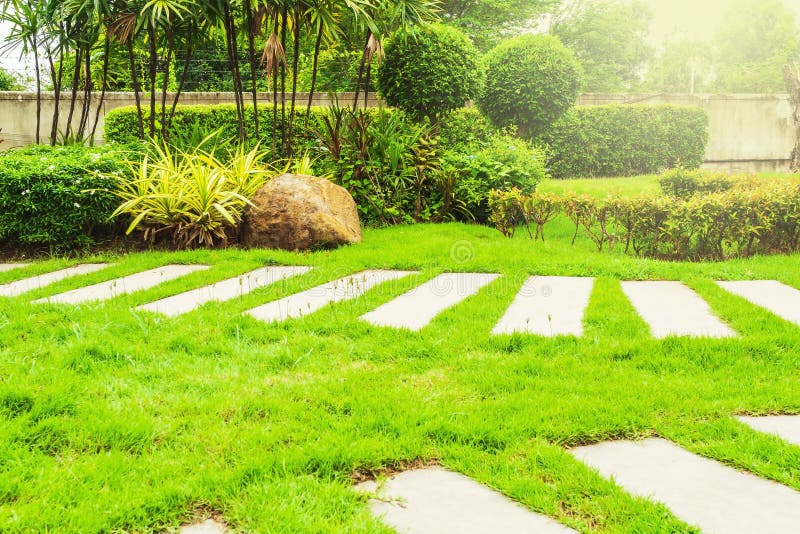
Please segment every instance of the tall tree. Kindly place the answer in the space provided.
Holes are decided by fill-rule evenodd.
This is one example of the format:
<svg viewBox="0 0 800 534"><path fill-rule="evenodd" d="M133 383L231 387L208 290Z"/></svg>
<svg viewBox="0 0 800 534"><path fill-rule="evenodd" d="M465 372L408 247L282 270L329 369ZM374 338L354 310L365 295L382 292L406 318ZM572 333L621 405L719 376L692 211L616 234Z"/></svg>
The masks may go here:
<svg viewBox="0 0 800 534"><path fill-rule="evenodd" d="M472 38L475 45L481 50L486 51L492 48L505 38L518 33L521 29L531 25L537 18L555 8L561 0L443 0L441 8L443 20L458 27Z"/></svg>
<svg viewBox="0 0 800 534"><path fill-rule="evenodd" d="M713 51L711 46L705 42L686 39L668 43L662 52L650 63L642 89L648 91L679 93L691 93L701 92L707 89L714 78Z"/></svg>
<svg viewBox="0 0 800 534"><path fill-rule="evenodd" d="M584 69L584 90L590 92L619 92L631 90L639 81L647 61L652 55L652 50L646 40L649 30L651 15L645 4L636 1L608 0L575 0L563 4L554 15L550 30L552 34L558 36L567 47L572 49Z"/></svg>
<svg viewBox="0 0 800 534"><path fill-rule="evenodd" d="M784 64L800 60L800 27L794 15L778 0L738 0L733 2L715 39L718 75L715 89L721 92L748 93L782 92L785 88L781 69Z"/></svg>
<svg viewBox="0 0 800 534"><path fill-rule="evenodd" d="M793 108L793 116L796 133L796 141L791 156L790 168L792 172L800 172L800 65L796 64L787 64L783 66L783 75L790 98L790 102Z"/></svg>

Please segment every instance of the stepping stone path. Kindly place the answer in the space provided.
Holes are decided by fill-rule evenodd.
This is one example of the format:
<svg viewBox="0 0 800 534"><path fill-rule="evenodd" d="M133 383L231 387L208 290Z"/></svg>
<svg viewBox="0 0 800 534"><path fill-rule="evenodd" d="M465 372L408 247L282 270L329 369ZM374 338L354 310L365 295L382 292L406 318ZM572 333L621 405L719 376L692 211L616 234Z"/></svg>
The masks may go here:
<svg viewBox="0 0 800 534"><path fill-rule="evenodd" d="M359 273L321 285L303 292L278 300L245 312L255 318L267 322L275 322L304 316L313 313L330 304L354 299L358 297L379 284L408 276L415 273L403 271L391 271L373 270Z"/></svg>
<svg viewBox="0 0 800 534"><path fill-rule="evenodd" d="M2 285L0 285L0 296L7 297L14 297L33 290L38 289L70 277L92 273L107 267L107 264L84 264L21 280Z"/></svg>
<svg viewBox="0 0 800 534"><path fill-rule="evenodd" d="M13 264L0 264L0 272L6 272L17 269L26 267L30 264L22 264L17 263Z"/></svg>
<svg viewBox="0 0 800 534"><path fill-rule="evenodd" d="M663 338L670 336L688 336L721 338L736 336L735 332L714 316L708 304L692 290L680 282L668 281L645 281L643 282L622 282L622 289L637 311L648 324L654 337Z"/></svg>
<svg viewBox="0 0 800 534"><path fill-rule="evenodd" d="M737 419L757 431L777 436L790 443L800 446L800 416L796 415L777 415L779 416L749 417L742 416Z"/></svg>
<svg viewBox="0 0 800 534"><path fill-rule="evenodd" d="M431 322L438 314L475 294L482 288L500 276L495 274L458 273L445 273L362 316L361 319L374 325L415 330L420 330Z"/></svg>
<svg viewBox="0 0 800 534"><path fill-rule="evenodd" d="M224 534L228 531L225 525L213 519L208 519L200 523L182 526L179 531L179 534Z"/></svg>
<svg viewBox="0 0 800 534"><path fill-rule="evenodd" d="M221 302L240 297L258 288L270 285L282 280L311 271L311 267L285 267L275 266L263 268L226 280L137 307L137 310L154 312L170 316L176 316L192 311L209 302Z"/></svg>
<svg viewBox="0 0 800 534"><path fill-rule="evenodd" d="M800 325L800 294L799 290L776 281L719 281L718 285L727 291L744 298L754 304L761 307L786 320Z"/></svg>
<svg viewBox="0 0 800 534"><path fill-rule="evenodd" d="M530 511L500 494L462 475L439 468L429 468L404 472L390 479L382 487L375 482L367 482L355 487L359 491L373 493L378 492L381 500L371 499L370 504L372 512L403 534L457 533L464 534L526 533L535 534L562 534L576 532L547 517Z"/></svg>
<svg viewBox="0 0 800 534"><path fill-rule="evenodd" d="M128 276L85 287L35 301L35 303L43 303L76 304L84 302L106 300L137 291L151 288L168 281L173 280L197 271L208 269L208 266L198 265L167 265Z"/></svg>
<svg viewBox="0 0 800 534"><path fill-rule="evenodd" d="M582 320L590 298L594 283L594 278L554 277L531 277L525 283L506 313L493 330L493 334L509 334L520 332L550 337L561 335L583 336Z"/></svg>
<svg viewBox="0 0 800 534"><path fill-rule="evenodd" d="M619 441L577 448L570 451L575 458L598 470L603 476L611 478L630 493L662 502L679 518L709 533L740 534L797 532L800 521L800 493L783 485L745 473L689 452L663 439L653 438L639 442Z"/></svg>

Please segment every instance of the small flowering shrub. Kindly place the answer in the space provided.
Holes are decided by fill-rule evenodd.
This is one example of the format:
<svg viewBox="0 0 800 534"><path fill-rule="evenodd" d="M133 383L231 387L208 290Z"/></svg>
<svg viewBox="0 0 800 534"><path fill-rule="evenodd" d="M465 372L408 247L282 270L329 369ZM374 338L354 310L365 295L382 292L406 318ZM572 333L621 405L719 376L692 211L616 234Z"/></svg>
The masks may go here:
<svg viewBox="0 0 800 534"><path fill-rule="evenodd" d="M113 189L119 176L127 171L119 148L91 148L79 146L57 147L37 146L0 153L0 239L4 245L22 250L46 249L57 253L91 245L97 237L112 230L107 220L119 203L117 198L107 191Z"/></svg>

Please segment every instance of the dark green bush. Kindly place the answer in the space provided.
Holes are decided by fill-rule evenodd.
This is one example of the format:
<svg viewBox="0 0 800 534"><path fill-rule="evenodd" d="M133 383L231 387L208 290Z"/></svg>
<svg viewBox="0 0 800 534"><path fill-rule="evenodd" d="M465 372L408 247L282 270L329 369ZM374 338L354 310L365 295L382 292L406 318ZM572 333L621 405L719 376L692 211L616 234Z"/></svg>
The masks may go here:
<svg viewBox="0 0 800 534"><path fill-rule="evenodd" d="M456 195L478 222L484 223L488 222L490 213L488 201L490 190L516 188L525 194L534 192L539 182L547 176L545 165L545 153L521 139L502 133L495 133L483 142L461 147L456 150L443 152L441 169L456 176Z"/></svg>
<svg viewBox="0 0 800 534"><path fill-rule="evenodd" d="M378 88L388 105L402 109L417 119L427 118L434 123L447 112L463 107L465 103L477 97L482 81L482 73L478 51L467 36L456 28L435 24L409 32L399 32L390 39L385 48L385 59L378 72Z"/></svg>
<svg viewBox="0 0 800 534"><path fill-rule="evenodd" d="M220 104L218 105L196 105L178 106L169 133L169 141L178 148L190 151L206 136L220 129L220 139L238 139L236 108L234 104ZM107 142L125 144L138 142L138 126L136 108L131 106L111 110L105 117L104 137ZM321 118L325 112L325 108L312 107L308 122L304 106L297 110L294 123L295 141L294 153L300 153L318 145L315 133L321 126ZM269 105L259 105L260 130L257 141L266 149L272 148L273 134L277 133L275 140L280 145L281 113L278 109L278 127L276 132L273 126L273 107ZM245 124L253 125L253 108L245 108ZM160 112L157 112L157 131L161 131ZM146 124L149 116L149 111L144 110ZM285 124L288 131L288 116Z"/></svg>
<svg viewBox="0 0 800 534"><path fill-rule="evenodd" d="M550 172L555 177L631 176L656 173L672 167L681 166L688 169L696 168L703 162L708 136L708 114L700 108L670 105L607 105L576 107L547 129L537 140L550 148L551 156L549 163Z"/></svg>
<svg viewBox="0 0 800 534"><path fill-rule="evenodd" d="M498 131L477 108L461 108L446 115L439 124L439 135L441 144L449 150L461 150L477 143L484 144Z"/></svg>
<svg viewBox="0 0 800 534"><path fill-rule="evenodd" d="M0 238L10 246L26 250L45 249L61 252L91 244L97 236L109 228L107 220L118 204L116 197L105 190L112 189L116 182L114 176L126 172L127 168L122 162L123 156L110 148L62 147L37 146L0 153Z"/></svg>
<svg viewBox="0 0 800 534"><path fill-rule="evenodd" d="M542 132L575 104L581 88L582 78L581 68L571 51L562 45L558 38L544 35L524 35L503 42L486 55L486 82L482 94L478 100L478 106L494 125L501 128L515 125L522 136L530 138Z"/></svg>

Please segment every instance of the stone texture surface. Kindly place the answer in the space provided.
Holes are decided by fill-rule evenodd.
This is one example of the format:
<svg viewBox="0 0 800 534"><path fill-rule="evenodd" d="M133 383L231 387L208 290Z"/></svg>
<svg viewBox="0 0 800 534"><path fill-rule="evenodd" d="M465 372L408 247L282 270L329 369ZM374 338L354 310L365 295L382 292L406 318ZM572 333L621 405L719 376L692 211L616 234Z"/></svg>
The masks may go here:
<svg viewBox="0 0 800 534"><path fill-rule="evenodd" d="M531 277L526 281L508 310L493 330L493 334L511 334L517 332L527 333L550 337L560 335L570 335L579 336L583 335L583 318L594 284L594 278L558 277Z"/></svg>
<svg viewBox="0 0 800 534"><path fill-rule="evenodd" d="M445 533L474 534L516 533L525 534L562 534L576 532L547 517L533 512L502 495L462 475L439 468L429 468L402 473L390 479L381 487L375 482L368 482L357 486L357 490L372 493L377 491L380 498L371 500L370 506L373 513L402 534L441 534Z"/></svg>
<svg viewBox="0 0 800 534"><path fill-rule="evenodd" d="M226 280L173 296L137 307L138 310L149 311L171 316L175 316L192 311L209 302L222 302L243 296L259 288L274 284L282 280L308 272L310 267L273 266L260 269Z"/></svg>
<svg viewBox="0 0 800 534"><path fill-rule="evenodd" d="M310 289L302 292L264 305L245 312L257 319L268 322L281 321L292 318L298 318L315 312L327 305L356 298L377 285L386 282L402 278L414 273L404 271L375 270L361 272Z"/></svg>
<svg viewBox="0 0 800 534"><path fill-rule="evenodd" d="M637 311L648 324L654 337L663 338L670 336L714 337L719 338L736 336L735 332L714 315L706 302L690 288L679 282L673 281L644 281L642 282L622 282L622 289Z"/></svg>
<svg viewBox="0 0 800 534"><path fill-rule="evenodd" d="M779 415L775 416L752 417L742 416L737 419L755 430L777 436L793 444L800 446L800 415Z"/></svg>
<svg viewBox="0 0 800 534"><path fill-rule="evenodd" d="M13 263L11 264L0 264L0 272L5 272L10 271L16 269L27 267L29 264L19 263Z"/></svg>
<svg viewBox="0 0 800 534"><path fill-rule="evenodd" d="M754 304L764 308L784 319L800 325L800 290L781 283L777 281L763 280L759 281L723 281L717 282L723 289L744 298Z"/></svg>
<svg viewBox="0 0 800 534"><path fill-rule="evenodd" d="M613 478L616 483L633 494L662 502L678 517L708 533L732 534L777 533L797 532L800 524L800 493L780 484L748 474L689 452L663 439L653 438L639 442L623 441L604 443L570 450L574 457L599 471L603 476Z"/></svg>
<svg viewBox="0 0 800 534"><path fill-rule="evenodd" d="M225 534L227 532L227 527L223 524L213 519L208 519L200 523L182 526L179 531L179 534Z"/></svg>
<svg viewBox="0 0 800 534"><path fill-rule="evenodd" d="M357 243L362 239L361 227L355 202L347 191L327 180L305 175L284 174L271 180L258 191L252 201L254 205L246 208L242 229L242 242L246 247L276 248L288 250L308 250L318 248L333 248L341 245Z"/></svg>
<svg viewBox="0 0 800 534"><path fill-rule="evenodd" d="M83 264L17 281L2 285L0 285L0 296L10 297L17 296L30 291L44 287L64 279L80 275L92 273L107 267L107 264Z"/></svg>
<svg viewBox="0 0 800 534"><path fill-rule="evenodd" d="M364 315L360 318L377 326L385 326L415 330L420 330L431 322L438 314L475 294L486 285L498 278L498 274L468 273L445 273L381 306L373 311Z"/></svg>
<svg viewBox="0 0 800 534"><path fill-rule="evenodd" d="M154 287L160 284L189 274L200 270L204 270L210 267L202 265L168 265L128 276L77 289L35 301L37 303L52 303L75 304L91 301L98 301L111 299L119 296Z"/></svg>

